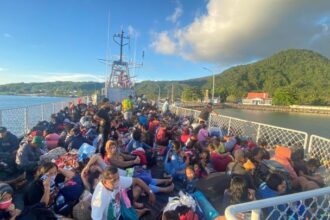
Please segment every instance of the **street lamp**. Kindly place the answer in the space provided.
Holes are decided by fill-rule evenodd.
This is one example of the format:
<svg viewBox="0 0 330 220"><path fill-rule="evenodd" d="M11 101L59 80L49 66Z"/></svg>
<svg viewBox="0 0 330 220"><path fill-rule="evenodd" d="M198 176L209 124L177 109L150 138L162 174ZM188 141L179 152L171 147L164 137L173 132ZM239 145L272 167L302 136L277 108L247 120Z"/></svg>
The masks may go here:
<svg viewBox="0 0 330 220"><path fill-rule="evenodd" d="M215 82L215 76L213 71L205 67L202 68L210 72L213 76L212 91L212 104L214 101L214 96Z"/></svg>
<svg viewBox="0 0 330 220"><path fill-rule="evenodd" d="M159 106L160 99L160 95L161 89L159 85L157 84L154 85L158 86L158 90L159 88L158 93L158 99L157 102Z"/></svg>

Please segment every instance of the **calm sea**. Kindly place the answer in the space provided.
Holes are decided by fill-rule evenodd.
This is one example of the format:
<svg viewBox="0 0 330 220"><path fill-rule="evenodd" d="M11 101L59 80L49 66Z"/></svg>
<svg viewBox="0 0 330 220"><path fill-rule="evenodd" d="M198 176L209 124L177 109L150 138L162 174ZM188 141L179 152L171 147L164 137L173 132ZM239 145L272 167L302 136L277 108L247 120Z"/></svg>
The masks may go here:
<svg viewBox="0 0 330 220"><path fill-rule="evenodd" d="M215 110L223 115L234 117L246 120L258 122L286 128L298 130L307 132L309 135L313 134L328 138L330 138L330 115L325 115L303 114L296 113L274 112L260 111L241 109L235 109L228 108L224 109Z"/></svg>
<svg viewBox="0 0 330 220"><path fill-rule="evenodd" d="M6 109L24 107L34 105L49 103L65 101L69 98L61 97L53 97L33 96L16 96L4 95L0 95L0 109Z"/></svg>

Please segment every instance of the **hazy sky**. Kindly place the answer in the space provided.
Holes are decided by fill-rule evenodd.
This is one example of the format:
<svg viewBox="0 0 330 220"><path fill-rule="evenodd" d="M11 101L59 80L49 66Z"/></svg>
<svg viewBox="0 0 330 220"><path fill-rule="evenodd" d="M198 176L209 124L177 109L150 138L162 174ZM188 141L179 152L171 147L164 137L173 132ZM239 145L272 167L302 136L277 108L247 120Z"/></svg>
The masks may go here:
<svg viewBox="0 0 330 220"><path fill-rule="evenodd" d="M82 81L103 81L106 75L106 66L97 60L106 57L108 26L111 40L113 34L118 32L122 29L131 36L130 47L125 50L126 55L132 59L136 53L136 60L141 63L141 53L145 51L144 67L135 71L136 80L173 80L186 79L210 75L203 66L218 72L230 66L255 61L287 48L305 48L315 50L329 57L330 53L330 0L170 0L31 0L27 1L17 0L0 0L0 84L15 82L37 82L63 80ZM118 49L110 39L110 55L118 54Z"/></svg>

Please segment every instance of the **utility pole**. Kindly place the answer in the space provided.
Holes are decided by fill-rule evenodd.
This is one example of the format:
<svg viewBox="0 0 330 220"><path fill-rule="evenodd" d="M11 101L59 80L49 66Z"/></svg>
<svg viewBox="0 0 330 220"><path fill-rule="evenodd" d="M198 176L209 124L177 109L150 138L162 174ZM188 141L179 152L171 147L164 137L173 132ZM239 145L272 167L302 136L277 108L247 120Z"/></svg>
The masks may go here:
<svg viewBox="0 0 330 220"><path fill-rule="evenodd" d="M212 104L214 101L214 97L215 83L215 76L213 71L205 67L202 68L208 71L213 75L212 80L213 78L212 82L213 80L212 85Z"/></svg>
<svg viewBox="0 0 330 220"><path fill-rule="evenodd" d="M171 99L172 101L172 105L174 102L174 85L172 83L172 95Z"/></svg>
<svg viewBox="0 0 330 220"><path fill-rule="evenodd" d="M213 72L213 80L212 93L212 104L214 101L214 97L215 83L215 76Z"/></svg>

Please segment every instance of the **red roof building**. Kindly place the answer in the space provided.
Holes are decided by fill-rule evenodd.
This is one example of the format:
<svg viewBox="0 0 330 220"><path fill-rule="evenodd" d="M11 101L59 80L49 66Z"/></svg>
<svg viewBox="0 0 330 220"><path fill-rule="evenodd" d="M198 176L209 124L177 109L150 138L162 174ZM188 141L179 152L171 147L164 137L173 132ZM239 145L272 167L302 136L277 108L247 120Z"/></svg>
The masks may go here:
<svg viewBox="0 0 330 220"><path fill-rule="evenodd" d="M249 92L246 98L242 100L242 104L249 105L272 105L272 100L269 95L268 93L264 92Z"/></svg>

